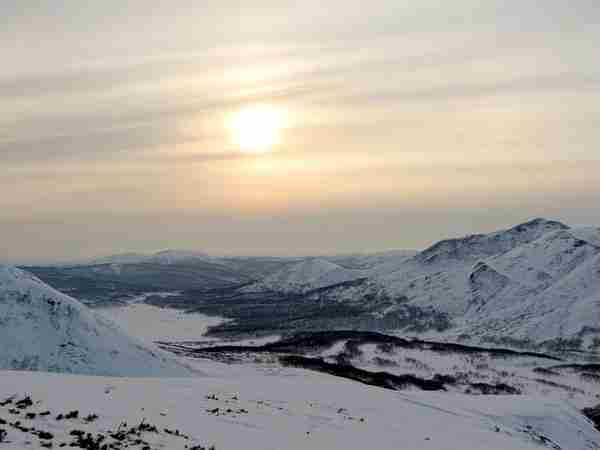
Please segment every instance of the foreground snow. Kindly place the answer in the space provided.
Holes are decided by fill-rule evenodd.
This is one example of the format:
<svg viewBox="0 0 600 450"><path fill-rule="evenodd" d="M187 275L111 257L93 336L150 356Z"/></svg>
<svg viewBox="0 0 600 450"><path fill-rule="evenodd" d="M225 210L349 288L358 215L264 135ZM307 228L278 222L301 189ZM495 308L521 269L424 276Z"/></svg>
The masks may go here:
<svg viewBox="0 0 600 450"><path fill-rule="evenodd" d="M30 411L52 411L51 415L30 420L20 417L22 425L53 433L55 445L73 440L66 434L74 428L94 433L116 429L123 420L133 426L143 420L159 429L179 430L189 436L189 440L169 434L141 434L154 448L181 449L195 445L215 445L218 450L366 449L512 449L559 448L572 450L600 448L600 434L573 406L561 401L519 396L471 396L417 392L400 393L366 386L315 373L292 369L263 371L251 366L223 366L213 363L204 363L203 368L210 376L181 379L136 379L93 377L40 373L0 372L0 397L31 395L35 403ZM39 439L8 427L6 449L39 448ZM81 415L98 414L98 419L89 424L80 419L55 421L55 413L79 409ZM0 418L14 420L5 407L0 407Z"/></svg>

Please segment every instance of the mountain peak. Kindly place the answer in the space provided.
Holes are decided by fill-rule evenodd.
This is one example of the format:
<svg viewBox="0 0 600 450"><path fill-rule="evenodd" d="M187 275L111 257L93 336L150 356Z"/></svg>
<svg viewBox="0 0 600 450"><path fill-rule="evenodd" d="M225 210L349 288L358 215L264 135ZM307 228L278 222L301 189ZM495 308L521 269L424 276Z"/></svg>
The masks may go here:
<svg viewBox="0 0 600 450"><path fill-rule="evenodd" d="M550 231L563 230L571 228L561 222L549 219L539 217L517 225L507 231L523 231L533 229L538 229L542 228L549 229Z"/></svg>
<svg viewBox="0 0 600 450"><path fill-rule="evenodd" d="M560 230L566 230L570 228L560 222L541 218L536 218L510 228L486 234L476 234L459 238L443 240L438 242L415 256L416 261L429 264L452 261L464 261L480 259L508 251L519 245L533 241L548 233Z"/></svg>

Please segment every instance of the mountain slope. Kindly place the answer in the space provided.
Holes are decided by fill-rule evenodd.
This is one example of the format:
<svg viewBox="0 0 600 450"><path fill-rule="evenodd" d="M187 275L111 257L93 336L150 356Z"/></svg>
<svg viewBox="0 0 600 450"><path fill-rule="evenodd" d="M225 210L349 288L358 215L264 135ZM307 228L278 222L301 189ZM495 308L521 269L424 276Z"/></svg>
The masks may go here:
<svg viewBox="0 0 600 450"><path fill-rule="evenodd" d="M559 222L542 219L536 219L509 229L487 234L474 235L461 238L444 240L439 242L392 268L387 265L376 271L373 278L376 284L395 296L401 295L406 297L409 302L420 307L432 307L442 312L454 315L463 315L472 305L472 288L469 284L469 278L474 265L480 260L506 252L535 240L548 233L569 229L566 225Z"/></svg>
<svg viewBox="0 0 600 450"><path fill-rule="evenodd" d="M430 265L448 264L455 261L461 264L483 258L503 253L523 244L533 241L550 232L569 229L569 227L559 222L538 218L506 230L502 230L488 234L482 234L467 236L462 238L443 240L416 255L415 260L423 264Z"/></svg>
<svg viewBox="0 0 600 450"><path fill-rule="evenodd" d="M480 305L478 307L479 312L489 314L517 305L522 306L524 300L545 295L552 291L555 285L570 274L576 272L584 263L600 253L600 247L578 238L571 230L563 230L550 233L533 242L520 246L509 252L484 260L489 272L493 271L505 279L502 289L487 293L483 288L475 289L473 285L478 283L483 273L479 267L469 276L472 289L478 293ZM578 290L575 285L572 290L565 294L576 297ZM493 302L490 293L495 298Z"/></svg>
<svg viewBox="0 0 600 450"><path fill-rule="evenodd" d="M501 336L541 342L562 339L584 338L586 346L597 345L600 332L600 228L571 228L559 222L543 219L536 219L506 230L441 241L410 258L399 261L395 266L385 265L375 268L364 295L365 300L383 292L393 299L401 299L383 310L373 311L374 316L381 317L403 311L408 306L448 314L456 330L460 330L462 334L480 337ZM347 299L350 289L339 296Z"/></svg>
<svg viewBox="0 0 600 450"><path fill-rule="evenodd" d="M310 258L290 266L285 267L281 270L246 288L246 292L265 291L270 291L286 293L302 293L321 288L336 285L363 277L362 272L354 270L346 269L336 264L320 258Z"/></svg>
<svg viewBox="0 0 600 450"><path fill-rule="evenodd" d="M0 350L0 368L34 370L115 376L185 376L190 374L189 370L157 350L146 347L129 336L114 324L100 317L72 298L53 289L28 273L12 267L2 266L0 270Z"/></svg>
<svg viewBox="0 0 600 450"><path fill-rule="evenodd" d="M594 245L600 237L600 230L594 238L585 241L579 238L579 229L571 232L546 236L527 247L492 260L492 264L507 277L508 283L492 297L483 297L479 308L466 318L479 325L473 328L478 332L494 330L499 330L514 337L527 338L539 341L561 338L566 339L600 336L600 246ZM541 254L537 251L541 248L546 250Z"/></svg>

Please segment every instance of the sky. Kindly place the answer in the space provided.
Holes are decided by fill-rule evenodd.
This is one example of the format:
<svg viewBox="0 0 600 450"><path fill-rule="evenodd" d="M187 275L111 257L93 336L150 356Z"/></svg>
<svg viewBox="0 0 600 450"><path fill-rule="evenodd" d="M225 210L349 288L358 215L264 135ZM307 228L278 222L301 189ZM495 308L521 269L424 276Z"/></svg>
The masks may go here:
<svg viewBox="0 0 600 450"><path fill-rule="evenodd" d="M421 248L441 238L495 230L542 215L576 225L600 225L600 156L598 134L600 127L600 66L597 62L600 39L600 10L596 0L504 0L406 1L402 0L208 1L105 0L101 2L6 0L0 1L0 243L0 262L44 262L168 248L196 249L215 254L296 255L374 251L395 248ZM249 142L263 142L258 152Z"/></svg>

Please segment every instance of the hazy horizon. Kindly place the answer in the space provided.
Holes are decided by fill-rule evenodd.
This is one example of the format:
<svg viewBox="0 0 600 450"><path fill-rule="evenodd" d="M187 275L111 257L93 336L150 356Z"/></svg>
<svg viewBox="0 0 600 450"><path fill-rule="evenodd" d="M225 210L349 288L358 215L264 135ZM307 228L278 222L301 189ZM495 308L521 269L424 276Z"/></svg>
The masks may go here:
<svg viewBox="0 0 600 450"><path fill-rule="evenodd" d="M266 252L264 248L255 250L242 244L242 250L227 252L216 250L210 251L205 248L195 246L189 247L152 247L149 243L148 247L140 247L136 249L128 248L113 248L113 252L105 252L86 254L82 253L72 257L27 258L10 261L0 259L0 264L30 265L43 264L76 264L90 262L104 258L128 255L150 256L163 252L194 252L203 253L211 257L219 258L240 257L251 257L298 258L329 257L362 254L366 255L398 251L421 251L445 239L461 238L473 234L488 233L508 229L541 217L525 219L517 223L512 223L502 227L490 227L484 230L478 230L470 232L458 232L453 235L440 235L431 240L425 241L422 245L413 247L404 246L388 247L379 247L369 246L367 241L364 247L352 247L344 249L332 249L327 252L327 247L317 248L312 251L305 251L291 252L281 251L281 248L272 248L272 252ZM559 221L570 227L587 227L591 226L598 227L590 224L581 223L571 224ZM547 220L557 220L553 218L540 218ZM167 242L164 238L161 242Z"/></svg>
<svg viewBox="0 0 600 450"><path fill-rule="evenodd" d="M96 2L9 0L0 3L0 52L5 70L0 73L0 164L2 263L50 262L171 248L196 249L212 254L281 256L362 252L401 248L423 248L440 239L505 228L538 216L574 224L600 225L600 153L597 149L600 123L600 70L595 57L600 36L600 8L592 0L535 2L459 0L450 4L381 0L365 4L359 1L301 2L174 1L170 4L137 0Z"/></svg>

